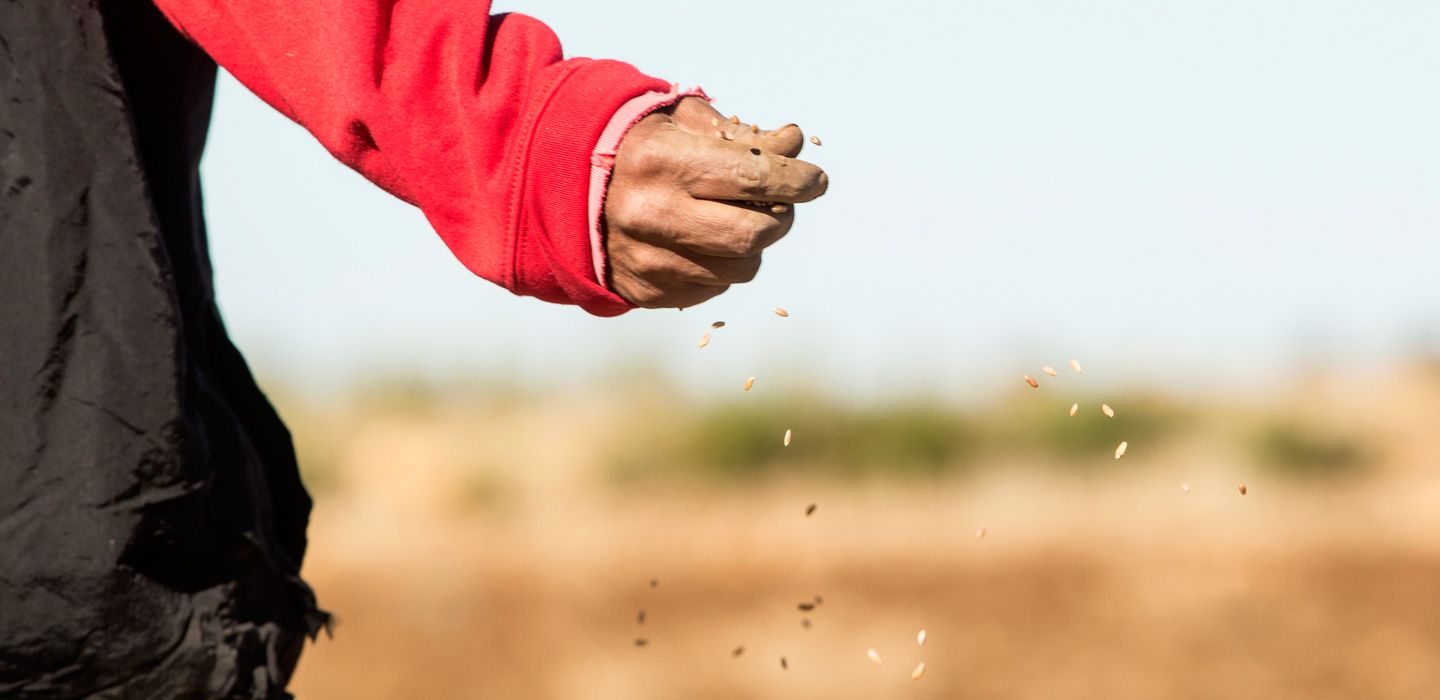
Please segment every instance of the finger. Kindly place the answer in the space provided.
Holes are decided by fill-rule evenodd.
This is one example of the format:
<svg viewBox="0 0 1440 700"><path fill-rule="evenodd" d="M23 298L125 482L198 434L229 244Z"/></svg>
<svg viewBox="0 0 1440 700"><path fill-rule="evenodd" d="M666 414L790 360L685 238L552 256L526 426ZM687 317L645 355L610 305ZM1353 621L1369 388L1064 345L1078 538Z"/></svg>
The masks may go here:
<svg viewBox="0 0 1440 700"><path fill-rule="evenodd" d="M696 285L658 290L642 284L640 290L632 293L633 298L624 291L616 289L620 295L639 307L652 309L661 308L674 308L683 309L693 307L725 292L727 288L723 287Z"/></svg>
<svg viewBox="0 0 1440 700"><path fill-rule="evenodd" d="M733 122L714 109L708 101L700 98L683 98L675 107L672 116L676 124L693 133L710 134L748 146L754 146L791 158L797 157L804 148L804 132L794 123L772 130L758 129L755 125L742 122Z"/></svg>
<svg viewBox="0 0 1440 700"><path fill-rule="evenodd" d="M795 158L801 153L805 141L803 132L796 124L788 124L778 129L754 132L748 129L740 129L734 140L742 145L755 146L765 151L790 158Z"/></svg>
<svg viewBox="0 0 1440 700"><path fill-rule="evenodd" d="M674 150L675 156L685 161L682 176L688 192L694 197L706 199L797 203L811 201L824 194L828 186L828 176L816 165L763 150L757 146L744 146L731 141L714 140L676 130L674 137L688 141Z"/></svg>
<svg viewBox="0 0 1440 700"><path fill-rule="evenodd" d="M729 287L686 283L677 284L653 282L640 277L632 272L624 269L617 269L612 272L611 285L615 292L631 303L643 308L687 308L698 304L726 291Z"/></svg>
<svg viewBox="0 0 1440 700"><path fill-rule="evenodd" d="M655 245L620 234L615 245L610 245L612 270L620 270L660 287L694 284L714 286L727 286L752 281L759 270L762 259L759 253L745 257L729 257L711 256L662 245Z"/></svg>
<svg viewBox="0 0 1440 700"><path fill-rule="evenodd" d="M746 257L757 254L786 235L794 223L794 211L791 207L752 206L743 203L693 199L681 193L666 194L651 190L627 189L613 193L606 207L606 221L631 236L648 243L716 257Z"/></svg>

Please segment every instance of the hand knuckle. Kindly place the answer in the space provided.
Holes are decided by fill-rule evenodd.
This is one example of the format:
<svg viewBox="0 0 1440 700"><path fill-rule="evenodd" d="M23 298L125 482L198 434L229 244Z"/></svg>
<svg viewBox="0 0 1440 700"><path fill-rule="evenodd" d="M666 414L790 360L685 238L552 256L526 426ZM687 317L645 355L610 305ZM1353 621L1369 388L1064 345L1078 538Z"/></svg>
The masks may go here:
<svg viewBox="0 0 1440 700"><path fill-rule="evenodd" d="M743 194L757 197L765 193L769 180L769 170L763 159L755 158L745 158L737 161L733 168L733 176Z"/></svg>
<svg viewBox="0 0 1440 700"><path fill-rule="evenodd" d="M630 266L637 274L648 282L668 271L671 267L669 256L659 249L647 246L637 249L631 253Z"/></svg>
<svg viewBox="0 0 1440 700"><path fill-rule="evenodd" d="M662 170L668 158L668 154L663 140L652 134L645 134L644 136L624 141L617 155L616 169L624 168L628 172L633 172L640 175L650 175Z"/></svg>
<svg viewBox="0 0 1440 700"><path fill-rule="evenodd" d="M634 188L626 188L622 190L613 190L607 195L609 199L606 209L607 218L614 224L628 230L639 230L652 228L665 208L661 197L652 191Z"/></svg>

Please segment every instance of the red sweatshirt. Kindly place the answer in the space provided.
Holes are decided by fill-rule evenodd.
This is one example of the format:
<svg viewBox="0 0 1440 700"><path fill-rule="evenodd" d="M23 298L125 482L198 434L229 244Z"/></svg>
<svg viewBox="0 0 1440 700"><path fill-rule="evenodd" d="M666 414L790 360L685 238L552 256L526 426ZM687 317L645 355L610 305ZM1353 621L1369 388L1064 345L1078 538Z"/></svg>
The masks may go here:
<svg viewBox="0 0 1440 700"><path fill-rule="evenodd" d="M679 98L673 87L618 61L564 58L558 40L544 24L520 14L490 15L487 0L154 0L172 23L263 100L309 130L333 155L387 191L419 207L456 257L473 272L516 293L580 306L597 315L622 314L630 305L605 287L602 245L598 237L598 206L613 159L604 158L631 124L652 108Z"/></svg>

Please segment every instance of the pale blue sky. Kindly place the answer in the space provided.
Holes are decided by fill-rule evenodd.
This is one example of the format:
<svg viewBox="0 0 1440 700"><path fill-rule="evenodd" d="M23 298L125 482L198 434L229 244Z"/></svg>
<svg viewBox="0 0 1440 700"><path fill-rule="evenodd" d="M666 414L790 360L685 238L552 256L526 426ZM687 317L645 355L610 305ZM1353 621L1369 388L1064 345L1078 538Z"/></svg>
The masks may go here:
<svg viewBox="0 0 1440 700"><path fill-rule="evenodd" d="M722 109L771 126L794 120L826 142L806 155L831 173L830 195L801 209L795 231L769 253L758 281L685 313L641 310L612 320L511 295L463 270L415 211L332 161L318 144L225 77L203 171L220 302L234 336L264 377L323 388L397 366L441 379L494 373L557 382L603 378L619 363L655 364L697 391L728 387L749 375L838 382L859 390L918 386L963 394L1013 384L1019 374L1078 356L1105 382L1245 382L1316 358L1369 364L1393 357L1416 335L1440 324L1440 2L1131 1L905 3L574 1L544 0L496 5L538 17L557 30L569 54L623 59L665 79L704 86ZM704 352L693 347L712 319L731 323ZM768 314L778 304L793 311L785 321Z"/></svg>

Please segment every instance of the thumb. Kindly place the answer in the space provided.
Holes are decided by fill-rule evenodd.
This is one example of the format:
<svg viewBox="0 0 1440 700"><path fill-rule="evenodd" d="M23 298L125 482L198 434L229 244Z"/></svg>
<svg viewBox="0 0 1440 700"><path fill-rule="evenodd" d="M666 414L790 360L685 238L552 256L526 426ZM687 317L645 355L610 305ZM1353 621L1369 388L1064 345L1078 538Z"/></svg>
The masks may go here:
<svg viewBox="0 0 1440 700"><path fill-rule="evenodd" d="M697 97L685 97L674 108L672 118L678 126L693 133L710 135L735 141L746 146L754 146L778 155L793 158L798 156L804 146L804 134L796 124L788 124L775 130L761 130L747 123L732 121L714 109L708 101Z"/></svg>

